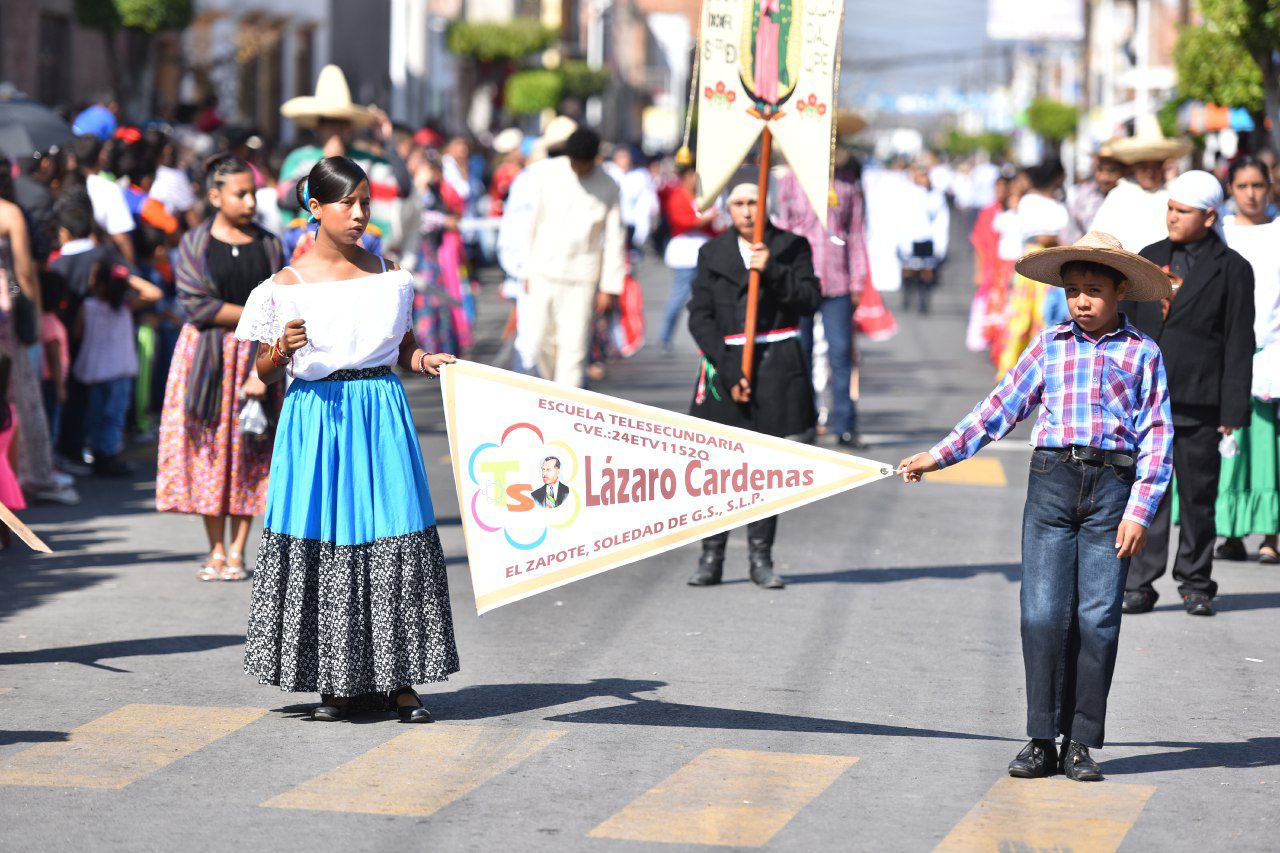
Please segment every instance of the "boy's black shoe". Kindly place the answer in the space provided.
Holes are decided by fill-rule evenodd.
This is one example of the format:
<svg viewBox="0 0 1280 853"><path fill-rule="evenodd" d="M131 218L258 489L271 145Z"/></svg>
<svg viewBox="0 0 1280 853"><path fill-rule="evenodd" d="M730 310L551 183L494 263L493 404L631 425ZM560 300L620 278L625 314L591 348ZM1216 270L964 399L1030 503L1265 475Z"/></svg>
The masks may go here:
<svg viewBox="0 0 1280 853"><path fill-rule="evenodd" d="M1184 606L1188 615L1199 616L1211 616L1215 615L1215 611L1212 606L1210 597L1202 593L1191 593L1183 596Z"/></svg>
<svg viewBox="0 0 1280 853"><path fill-rule="evenodd" d="M1055 741L1046 739L1031 739L1008 766L1008 775L1018 778L1041 778L1053 775L1058 769L1058 755Z"/></svg>
<svg viewBox="0 0 1280 853"><path fill-rule="evenodd" d="M1099 781L1103 778L1099 765L1090 757L1089 748L1075 741L1064 741L1061 750L1060 763L1064 774L1071 780L1085 782Z"/></svg>
<svg viewBox="0 0 1280 853"><path fill-rule="evenodd" d="M93 476L115 478L131 476L134 468L116 456L99 455L95 460L93 466Z"/></svg>
<svg viewBox="0 0 1280 853"><path fill-rule="evenodd" d="M1226 538L1222 543L1218 545L1214 552L1214 557L1218 559L1232 561L1247 561L1248 557L1248 553L1243 541L1238 538Z"/></svg>
<svg viewBox="0 0 1280 853"><path fill-rule="evenodd" d="M1153 610L1158 597L1154 591L1142 590L1133 590L1124 592L1122 607L1122 612L1126 614L1139 614L1149 612Z"/></svg>

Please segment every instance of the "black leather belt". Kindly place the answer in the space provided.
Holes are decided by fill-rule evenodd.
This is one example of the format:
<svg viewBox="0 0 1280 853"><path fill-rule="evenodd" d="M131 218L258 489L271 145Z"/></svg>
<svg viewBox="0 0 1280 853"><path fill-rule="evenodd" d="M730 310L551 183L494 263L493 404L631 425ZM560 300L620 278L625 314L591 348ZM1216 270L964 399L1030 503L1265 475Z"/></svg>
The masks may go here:
<svg viewBox="0 0 1280 853"><path fill-rule="evenodd" d="M1133 468L1136 463L1136 456L1133 452L1109 451L1091 447L1074 445L1066 448L1039 447L1038 450L1068 457L1073 460L1092 464L1107 465L1117 468Z"/></svg>

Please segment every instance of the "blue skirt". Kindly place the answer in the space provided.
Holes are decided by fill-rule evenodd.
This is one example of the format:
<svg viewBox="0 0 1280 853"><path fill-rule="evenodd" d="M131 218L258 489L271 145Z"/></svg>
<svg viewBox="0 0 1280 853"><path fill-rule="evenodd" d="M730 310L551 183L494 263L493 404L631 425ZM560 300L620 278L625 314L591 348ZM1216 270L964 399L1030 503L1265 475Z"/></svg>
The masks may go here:
<svg viewBox="0 0 1280 853"><path fill-rule="evenodd" d="M245 660L246 672L285 690L353 696L443 679L459 669L449 602L447 574L417 435L403 387L389 368L340 372L320 381L295 380L286 395L276 433L261 546L254 581Z"/></svg>

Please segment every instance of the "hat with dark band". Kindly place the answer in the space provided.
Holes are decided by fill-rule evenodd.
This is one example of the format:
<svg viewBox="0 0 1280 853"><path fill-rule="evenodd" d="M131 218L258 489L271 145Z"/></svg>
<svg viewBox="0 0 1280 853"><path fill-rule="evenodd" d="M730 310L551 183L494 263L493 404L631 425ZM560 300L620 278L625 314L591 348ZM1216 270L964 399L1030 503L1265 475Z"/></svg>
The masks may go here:
<svg viewBox="0 0 1280 853"><path fill-rule="evenodd" d="M1075 261L1095 263L1109 267L1120 273L1130 283L1125 299L1136 301L1158 301L1172 296L1172 286L1168 275L1159 267L1147 259L1123 249L1118 239L1109 234L1095 231L1085 234L1075 245L1043 249L1024 256L1015 265L1016 271L1027 278L1059 287L1065 287L1061 274L1062 265Z"/></svg>

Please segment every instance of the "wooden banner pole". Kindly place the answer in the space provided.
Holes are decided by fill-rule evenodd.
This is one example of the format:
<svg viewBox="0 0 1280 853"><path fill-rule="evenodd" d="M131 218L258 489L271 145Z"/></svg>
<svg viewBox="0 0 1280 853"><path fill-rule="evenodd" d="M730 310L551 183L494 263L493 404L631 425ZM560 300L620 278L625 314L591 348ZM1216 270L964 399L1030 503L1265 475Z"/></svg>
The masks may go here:
<svg viewBox="0 0 1280 853"><path fill-rule="evenodd" d="M25 543L35 551L43 553L53 553L51 549L28 527L15 516L7 507L0 505L0 524L4 524L11 530Z"/></svg>
<svg viewBox="0 0 1280 853"><path fill-rule="evenodd" d="M753 245L763 242L768 214L767 207L769 184L772 138L767 122L761 136L760 160L758 179L758 203L752 238ZM745 337L742 358L742 374L749 384L752 380L759 292L761 272L753 268L749 272L749 280L744 333Z"/></svg>

